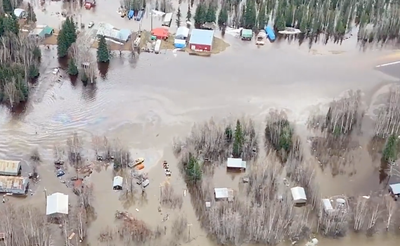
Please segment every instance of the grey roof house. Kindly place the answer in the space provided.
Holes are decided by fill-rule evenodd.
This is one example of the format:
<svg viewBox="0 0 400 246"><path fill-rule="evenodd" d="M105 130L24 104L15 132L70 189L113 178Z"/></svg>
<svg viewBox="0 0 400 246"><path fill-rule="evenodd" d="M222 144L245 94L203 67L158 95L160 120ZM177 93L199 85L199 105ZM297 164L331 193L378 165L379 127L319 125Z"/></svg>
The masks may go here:
<svg viewBox="0 0 400 246"><path fill-rule="evenodd" d="M12 176L16 176L20 175L22 170L21 163L20 161L2 160L0 160L0 175Z"/></svg>
<svg viewBox="0 0 400 246"><path fill-rule="evenodd" d="M26 194L29 187L29 179L25 177L16 177L4 176L0 176L0 193L11 193L15 195L24 195Z"/></svg>

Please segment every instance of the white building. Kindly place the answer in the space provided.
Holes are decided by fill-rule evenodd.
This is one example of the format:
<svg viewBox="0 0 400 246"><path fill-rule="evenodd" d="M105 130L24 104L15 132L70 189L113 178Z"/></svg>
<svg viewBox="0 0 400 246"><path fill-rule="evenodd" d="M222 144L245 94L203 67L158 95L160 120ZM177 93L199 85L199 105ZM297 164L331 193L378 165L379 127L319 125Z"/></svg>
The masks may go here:
<svg viewBox="0 0 400 246"><path fill-rule="evenodd" d="M51 195L47 196L46 213L46 215L63 215L61 214L67 215L69 210L69 208L68 195L61 193L58 192Z"/></svg>
<svg viewBox="0 0 400 246"><path fill-rule="evenodd" d="M227 168L238 169L246 169L246 161L244 161L240 158L228 158L227 161Z"/></svg>
<svg viewBox="0 0 400 246"><path fill-rule="evenodd" d="M23 18L27 16L27 14L25 10L20 8L16 8L14 11L14 15L18 18Z"/></svg>
<svg viewBox="0 0 400 246"><path fill-rule="evenodd" d="M120 176L115 176L113 180L113 189L116 190L121 190L122 188L123 182L123 178Z"/></svg>
<svg viewBox="0 0 400 246"><path fill-rule="evenodd" d="M233 191L232 189L224 188L214 188L214 193L216 201L217 200L221 200L226 199L230 201L233 200Z"/></svg>
<svg viewBox="0 0 400 246"><path fill-rule="evenodd" d="M303 187L294 187L292 188L291 189L292 197L295 204L303 204L307 202L307 199L305 191Z"/></svg>

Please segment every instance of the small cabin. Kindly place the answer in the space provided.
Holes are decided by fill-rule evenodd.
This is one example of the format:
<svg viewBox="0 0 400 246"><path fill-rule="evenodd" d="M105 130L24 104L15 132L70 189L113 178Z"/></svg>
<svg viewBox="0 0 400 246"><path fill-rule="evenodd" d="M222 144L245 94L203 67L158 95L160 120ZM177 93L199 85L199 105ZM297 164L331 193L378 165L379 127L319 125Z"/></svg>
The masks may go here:
<svg viewBox="0 0 400 246"><path fill-rule="evenodd" d="M307 199L305 191L303 187L295 187L291 188L292 197L295 204L298 205L305 204L307 201Z"/></svg>
<svg viewBox="0 0 400 246"><path fill-rule="evenodd" d="M116 190L122 190L123 180L124 179L120 176L115 176L113 180L113 189Z"/></svg>
<svg viewBox="0 0 400 246"><path fill-rule="evenodd" d="M392 196L393 196L396 201L397 201L397 200L400 196L400 183L395 183L397 184L393 184L389 185L389 191Z"/></svg>

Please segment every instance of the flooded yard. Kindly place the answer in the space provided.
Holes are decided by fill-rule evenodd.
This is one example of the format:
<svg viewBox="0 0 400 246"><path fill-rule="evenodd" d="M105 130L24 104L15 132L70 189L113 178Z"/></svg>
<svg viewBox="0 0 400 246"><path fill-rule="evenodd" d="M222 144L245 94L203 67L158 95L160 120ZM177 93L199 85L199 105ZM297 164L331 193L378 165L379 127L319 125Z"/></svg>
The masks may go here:
<svg viewBox="0 0 400 246"><path fill-rule="evenodd" d="M180 173L171 148L172 139L176 136L185 137L193 125L213 118L219 120L246 115L254 119L261 134L266 116L271 109L283 109L299 131L306 131L305 124L310 114L318 110L326 111L328 103L350 89L362 91L362 101L367 109L374 107L388 84L394 83L398 80L373 68L383 62L393 62L387 56L389 51L360 52L352 40L346 41L341 45L315 46L312 53L305 47L283 41L257 48L253 43L244 43L227 34L225 41L230 44L226 51L210 58L196 57L183 53L164 52L160 55L141 54L138 61L134 62L128 53L113 58L106 75L95 83L84 86L79 80L72 84L65 72L61 71L62 78L58 81L52 73L53 68L59 66L55 47L43 50L41 76L32 91L30 100L23 109L12 114L5 106L0 106L0 159L26 159L33 148L38 148L44 161L40 168L41 181L36 193L25 201L39 205L44 203L42 191L45 187L49 193L58 191L68 193L72 192L56 178L53 172L53 146L64 142L74 131L85 139L86 147L91 149L91 135L105 135L111 139L117 139L130 150L133 158L145 157L145 171L149 173L150 184L144 197L138 192L129 207L119 199L118 191L112 190L112 167L92 174L89 179L94 185L96 219L90 224L88 241L92 245L99 245L98 236L105 226L115 224L115 210L128 210L136 217L143 220L154 228L160 225L171 228L173 221L182 214L186 217L190 227L185 245L214 245L201 228L196 216L184 181ZM338 174L334 176L329 168L322 171L317 161L309 156L309 161L314 164L322 194L328 196L340 194L355 195L367 195L372 191L379 190L379 162L373 160L367 151L369 139L360 140L353 154L353 166L346 167ZM120 18L116 12L119 4L98 0L98 6L105 5L91 11L81 10L83 22L95 21L96 16L101 16L116 26L138 28L139 23ZM336 240L320 239L320 244L326 246L340 245L370 245L395 246L395 238L377 236L372 239L357 235L350 236ZM181 210L163 209L159 212L160 186L166 182L170 183L177 194L182 194L183 205ZM214 183L216 187L227 187L238 191L242 189L241 179L245 175L227 174L223 166L214 172ZM59 11L59 3L47 2L46 13L37 13L38 19L44 23L60 21L55 12ZM168 160L173 175L167 179L162 169L162 160ZM366 116L367 120L376 116L373 110L368 110ZM368 136L371 124L362 131ZM149 28L147 16L142 28ZM168 244L175 239L168 233ZM169 219L163 222L168 213Z"/></svg>

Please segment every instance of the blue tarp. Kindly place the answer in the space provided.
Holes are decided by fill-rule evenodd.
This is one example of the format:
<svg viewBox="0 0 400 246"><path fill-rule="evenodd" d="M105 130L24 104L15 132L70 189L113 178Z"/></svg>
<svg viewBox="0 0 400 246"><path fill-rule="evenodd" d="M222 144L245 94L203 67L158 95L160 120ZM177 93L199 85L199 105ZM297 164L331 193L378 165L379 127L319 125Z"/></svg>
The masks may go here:
<svg viewBox="0 0 400 246"><path fill-rule="evenodd" d="M275 38L275 34L273 28L269 26L267 26L265 27L265 31L266 33L268 38L272 41L274 41L276 37Z"/></svg>

